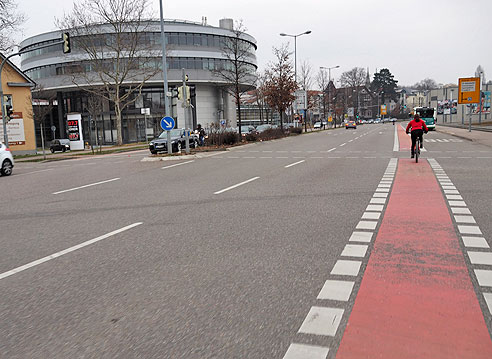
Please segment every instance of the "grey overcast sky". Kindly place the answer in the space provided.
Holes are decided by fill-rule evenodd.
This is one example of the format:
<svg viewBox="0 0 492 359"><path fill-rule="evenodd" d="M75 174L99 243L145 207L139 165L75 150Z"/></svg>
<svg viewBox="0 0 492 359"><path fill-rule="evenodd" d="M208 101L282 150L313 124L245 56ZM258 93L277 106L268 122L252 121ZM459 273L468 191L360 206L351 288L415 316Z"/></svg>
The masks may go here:
<svg viewBox="0 0 492 359"><path fill-rule="evenodd" d="M430 77L441 83L457 83L457 78L472 75L479 64L483 67L488 80L492 79L492 0L317 0L254 0L244 1L198 0L170 1L164 0L164 17L171 19L181 19L200 22L202 16L206 16L210 25L218 26L219 19L224 18L242 19L249 33L256 38L258 45L257 57L260 69L264 69L273 58L272 47L288 42L288 38L280 37L279 33L297 34L311 29L312 34L299 37L297 41L298 68L301 61L308 60L315 73L321 67L340 65L340 69L332 70L332 77L338 77L342 72L357 66L370 69L371 77L376 69L389 68L401 85L410 85L424 78ZM55 29L54 19L71 10L73 0L18 0L19 9L28 15L28 19L24 26L23 38ZM151 0L155 16L159 16L159 0ZM292 38L290 44L292 51L294 47Z"/></svg>

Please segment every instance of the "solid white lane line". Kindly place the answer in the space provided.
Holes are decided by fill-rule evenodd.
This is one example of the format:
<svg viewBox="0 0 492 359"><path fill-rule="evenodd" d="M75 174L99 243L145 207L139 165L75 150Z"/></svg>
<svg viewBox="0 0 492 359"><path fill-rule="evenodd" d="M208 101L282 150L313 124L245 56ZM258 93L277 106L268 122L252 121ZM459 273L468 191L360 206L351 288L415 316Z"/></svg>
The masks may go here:
<svg viewBox="0 0 492 359"><path fill-rule="evenodd" d="M52 193L54 195L77 190L89 187L107 183L115 181L121 179L119 178L113 178L113 179L102 181L90 184L77 187L69 189L56 192Z"/></svg>
<svg viewBox="0 0 492 359"><path fill-rule="evenodd" d="M261 177L254 177L252 178L247 180L232 186L226 188L216 192L214 192L215 195L220 194L225 192L243 185L251 182L260 178Z"/></svg>
<svg viewBox="0 0 492 359"><path fill-rule="evenodd" d="M394 152L398 152L399 150L399 141L398 137L397 126L395 126L394 133L394 143L393 150Z"/></svg>
<svg viewBox="0 0 492 359"><path fill-rule="evenodd" d="M288 165L284 166L284 168L288 168L304 162L306 161L304 160L300 160L302 161L298 161Z"/></svg>
<svg viewBox="0 0 492 359"><path fill-rule="evenodd" d="M74 251L95 243L102 240L110 237L133 228L142 224L142 222L138 222L133 224L132 224L98 237L79 244L37 260L16 268L6 272L0 274L0 280L12 275L33 267L51 260Z"/></svg>
<svg viewBox="0 0 492 359"><path fill-rule="evenodd" d="M194 162L194 160L190 160L190 161L183 162L167 166L161 168L164 169L170 168L174 167L179 166L190 163ZM235 158L240 158L238 157L237 157Z"/></svg>

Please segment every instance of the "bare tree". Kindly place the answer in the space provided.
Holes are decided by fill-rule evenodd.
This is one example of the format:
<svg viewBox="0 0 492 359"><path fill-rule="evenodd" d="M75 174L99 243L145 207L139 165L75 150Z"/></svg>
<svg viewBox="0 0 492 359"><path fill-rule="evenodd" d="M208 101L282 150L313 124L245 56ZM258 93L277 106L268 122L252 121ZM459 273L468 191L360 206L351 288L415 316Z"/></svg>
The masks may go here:
<svg viewBox="0 0 492 359"><path fill-rule="evenodd" d="M152 45L146 40L145 33L150 24L146 19L150 19L149 6L149 0L81 0L75 4L72 11L57 22L61 29L69 29L73 39L73 48L82 53L81 60L81 69L73 75L72 82L88 92L93 92L97 95L102 94L97 87L103 87L102 96L114 104L117 134L117 144L122 145L122 111L139 97L146 82L160 72L160 62L155 60L159 52L152 50ZM111 36L103 35L110 32Z"/></svg>
<svg viewBox="0 0 492 359"><path fill-rule="evenodd" d="M0 0L0 52L7 52L11 50L15 45L15 35L19 30L20 26L25 22L25 15L17 11L17 3L13 0Z"/></svg>
<svg viewBox="0 0 492 359"><path fill-rule="evenodd" d="M355 67L348 71L342 73L340 80L342 86L350 89L352 99L351 104L352 106L357 108L357 115L359 111L359 99L360 87L364 85L366 80L366 72L364 68L359 67Z"/></svg>
<svg viewBox="0 0 492 359"><path fill-rule="evenodd" d="M100 145L99 146L99 152L102 152L102 147L100 142L99 142L97 121L98 117L102 116L103 112L103 103L104 95L102 90L97 91L97 89L88 92L86 108L85 109L89 114L89 131L91 150L94 155L94 149L92 135L92 124L94 124L94 129L96 140L96 146Z"/></svg>
<svg viewBox="0 0 492 359"><path fill-rule="evenodd" d="M416 83L413 87L419 90L423 91L427 91L438 88L438 85L435 80L434 80L430 78L426 78Z"/></svg>
<svg viewBox="0 0 492 359"><path fill-rule="evenodd" d="M252 87L255 81L255 68L252 64L252 49L253 45L248 41L245 40L245 33L246 29L241 21L237 21L234 25L232 32L233 36L229 37L222 42L222 54L226 61L224 66L219 66L212 70L215 76L226 84L225 88L228 93L233 96L237 105L238 113L238 124L240 130L241 128L242 117L241 110L241 95L246 91ZM241 131L239 131L239 141L242 141Z"/></svg>
<svg viewBox="0 0 492 359"><path fill-rule="evenodd" d="M303 90L311 90L312 84L312 67L309 62L310 61L305 60L301 62L300 71L298 74L298 81L299 87Z"/></svg>
<svg viewBox="0 0 492 359"><path fill-rule="evenodd" d="M270 64L270 68L265 71L266 79L264 92L266 101L271 107L276 109L279 113L281 122L280 122L282 131L283 129L283 113L292 103L295 99L294 92L297 88L297 84L294 78L294 73L292 64L289 58L289 53L287 45L283 44L280 48L273 48L273 52L276 58L276 62Z"/></svg>
<svg viewBox="0 0 492 359"><path fill-rule="evenodd" d="M45 147L45 139L44 134L45 128L45 124L44 124L46 116L52 112L54 106L53 104L57 97L56 92L54 91L48 91L44 89L41 85L36 85L36 87L32 89L31 96L28 100L32 106L28 106L29 109L32 108L31 116L35 122L39 123L40 128L41 140L41 144L43 152L43 158L46 159Z"/></svg>

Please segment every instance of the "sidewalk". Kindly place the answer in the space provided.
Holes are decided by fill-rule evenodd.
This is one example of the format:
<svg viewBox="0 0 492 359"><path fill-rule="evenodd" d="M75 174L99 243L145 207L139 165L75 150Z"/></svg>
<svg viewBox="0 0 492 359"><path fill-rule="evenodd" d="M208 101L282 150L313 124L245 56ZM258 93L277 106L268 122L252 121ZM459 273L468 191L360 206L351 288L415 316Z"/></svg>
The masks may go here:
<svg viewBox="0 0 492 359"><path fill-rule="evenodd" d="M144 143L135 144L118 146L108 146L102 147L102 152L99 152L98 149L94 148L94 156L100 155L104 155L116 153L130 152L134 151L147 149L148 145ZM92 155L92 149L86 149L78 151L58 152L52 154L48 148L46 151L46 161L51 161L67 159L72 159L82 157L86 157ZM15 157L15 162L22 162L43 161L42 149L37 149L38 155Z"/></svg>
<svg viewBox="0 0 492 359"><path fill-rule="evenodd" d="M451 135L487 146L492 147L492 132L479 131L473 130L470 132L466 129L451 127L447 127L442 125L440 126L436 126L436 131L439 132Z"/></svg>

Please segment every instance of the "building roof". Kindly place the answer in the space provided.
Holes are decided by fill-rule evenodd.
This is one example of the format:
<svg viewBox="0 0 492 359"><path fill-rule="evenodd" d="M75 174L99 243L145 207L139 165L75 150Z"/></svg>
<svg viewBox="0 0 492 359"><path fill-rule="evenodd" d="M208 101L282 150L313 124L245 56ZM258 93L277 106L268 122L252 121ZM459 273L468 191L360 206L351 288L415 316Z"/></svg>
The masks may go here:
<svg viewBox="0 0 492 359"><path fill-rule="evenodd" d="M7 59L6 63L23 78L25 81L33 86L35 85L35 82L31 79L21 70L14 64L9 60ZM0 54L0 59L5 60L6 57L1 53Z"/></svg>

